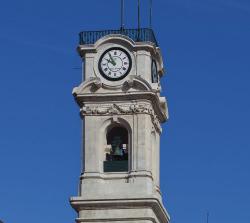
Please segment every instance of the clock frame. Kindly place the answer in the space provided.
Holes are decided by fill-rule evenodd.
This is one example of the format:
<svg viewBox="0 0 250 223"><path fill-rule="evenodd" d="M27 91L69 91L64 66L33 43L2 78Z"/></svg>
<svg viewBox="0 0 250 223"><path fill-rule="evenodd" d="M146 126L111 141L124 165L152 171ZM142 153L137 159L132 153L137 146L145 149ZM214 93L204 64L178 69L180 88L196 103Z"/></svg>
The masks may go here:
<svg viewBox="0 0 250 223"><path fill-rule="evenodd" d="M99 59L98 64L98 68L101 75L106 79L110 81L118 81L123 79L130 73L132 66L132 60L130 55L125 49L118 47L111 47L113 48L109 48L103 52ZM128 69L127 67L126 72L119 77L111 77L104 73L106 72L103 71L102 64L103 59L107 54L108 52L115 51L115 50L120 51L125 54L128 59ZM123 67L122 65L120 69L124 68ZM120 60L122 61L121 57ZM119 71L118 69L117 73Z"/></svg>

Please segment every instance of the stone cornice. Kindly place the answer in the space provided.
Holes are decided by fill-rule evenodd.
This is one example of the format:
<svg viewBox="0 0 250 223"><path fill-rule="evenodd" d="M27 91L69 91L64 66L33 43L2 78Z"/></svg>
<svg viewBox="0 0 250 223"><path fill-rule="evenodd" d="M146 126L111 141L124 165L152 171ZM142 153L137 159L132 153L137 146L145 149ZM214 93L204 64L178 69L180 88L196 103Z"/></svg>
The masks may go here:
<svg viewBox="0 0 250 223"><path fill-rule="evenodd" d="M153 89L151 85L143 78L140 76L133 75L129 75L128 77L124 79L124 81L120 84L107 85L102 82L100 78L94 77L91 78L85 81L79 86L74 88L72 94L81 94L84 92L89 92L94 93L98 91L100 89L106 90L108 91L121 90L124 92L128 92L129 90L133 88L137 90L146 90L158 93L160 92L160 89Z"/></svg>
<svg viewBox="0 0 250 223"><path fill-rule="evenodd" d="M130 109L135 111L139 113L139 112L143 113L140 109L135 106L133 110L132 106L134 104L130 102L141 100L145 100L150 101L153 107L155 113L161 123L166 121L168 118L168 114L166 110L166 112L162 110L161 103L162 103L159 98L158 95L152 92L144 91L145 92L141 91L142 92L129 92L125 94L123 92L119 93L99 94L98 93L92 94L91 93L82 95L78 94L79 95L75 94L75 99L78 104L81 108L87 103L104 103L102 102L116 104L117 101L122 102L120 101L127 103L131 103L131 107ZM125 112L120 112L124 114L127 112L123 111Z"/></svg>
<svg viewBox="0 0 250 223"><path fill-rule="evenodd" d="M168 223L170 222L170 217L169 215L158 198L152 197L145 198L125 199L93 200L88 200L84 199L81 197L72 197L70 200L71 206L78 212L82 211L83 210L102 210L117 209L124 210L122 209L140 208L145 209L149 208L153 210L154 213L158 219L158 221L150 216L142 216L138 219L139 218L135 218L138 220L142 220L146 218L144 217L151 218L149 219L153 222L157 222ZM79 218L78 217L77 222L82 222L83 219ZM122 218L118 220L126 219L128 219L128 216L125 216ZM88 221L88 219L84 219L84 222ZM104 219L97 219L100 220L106 220Z"/></svg>
<svg viewBox="0 0 250 223"><path fill-rule="evenodd" d="M135 177L138 178L138 177L149 178L152 180L153 180L152 173L151 171L144 170L142 171L132 171L128 173L124 173L120 172L118 173L113 172L111 173L89 172L84 172L80 177L81 180L86 179L100 179L105 181L106 180L116 179L115 180L121 179L125 179L128 181L133 178Z"/></svg>
<svg viewBox="0 0 250 223"><path fill-rule="evenodd" d="M140 76L130 76L122 85L114 86L105 86L99 78L92 78L84 82L78 87L74 88L72 93L81 109L83 109L86 103L105 103L114 105L118 102L129 103L129 108L122 108L111 106L109 104L109 108L103 109L104 108L99 108L100 111L95 112L95 110L88 112L88 114L112 114L116 113L121 114L146 113L152 116L156 116L160 123L165 122L168 118L168 112L167 105L165 97L159 97L159 92L152 89L151 85ZM141 105L137 106L138 101L142 101L142 100L151 102L155 114L149 108ZM85 108L86 112L89 109Z"/></svg>
<svg viewBox="0 0 250 223"><path fill-rule="evenodd" d="M125 115L142 114L146 114L150 115L153 124L157 132L161 133L162 131L161 124L160 126L159 120L152 107L150 103L133 103L135 102L127 104L122 103L104 104L94 104L83 105L80 110L80 114L83 116L89 116L110 115Z"/></svg>

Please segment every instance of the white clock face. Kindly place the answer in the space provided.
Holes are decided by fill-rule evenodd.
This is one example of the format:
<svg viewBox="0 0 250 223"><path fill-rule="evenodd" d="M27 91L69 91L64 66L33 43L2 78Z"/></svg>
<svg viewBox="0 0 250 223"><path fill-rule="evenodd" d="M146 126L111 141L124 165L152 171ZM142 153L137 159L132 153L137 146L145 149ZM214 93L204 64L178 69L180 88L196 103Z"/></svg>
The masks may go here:
<svg viewBox="0 0 250 223"><path fill-rule="evenodd" d="M127 76L131 69L131 58L129 54L123 49L119 48L111 48L109 49L103 53L99 61L99 70L100 72L106 79L114 81L120 80Z"/></svg>

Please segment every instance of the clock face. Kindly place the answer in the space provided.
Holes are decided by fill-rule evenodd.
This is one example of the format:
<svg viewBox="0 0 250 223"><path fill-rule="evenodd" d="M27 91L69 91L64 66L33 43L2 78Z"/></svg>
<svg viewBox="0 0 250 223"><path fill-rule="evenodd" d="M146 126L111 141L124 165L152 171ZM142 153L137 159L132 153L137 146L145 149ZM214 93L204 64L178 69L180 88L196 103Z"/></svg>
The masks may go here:
<svg viewBox="0 0 250 223"><path fill-rule="evenodd" d="M155 60L153 60L152 63L152 72L151 70L152 76L152 83L158 83L159 80L158 75L157 65Z"/></svg>
<svg viewBox="0 0 250 223"><path fill-rule="evenodd" d="M132 62L131 59L130 55L124 49L120 48L110 48L104 52L100 58L99 63L99 70L103 77L109 80L113 81L117 81L122 79L127 76L131 69Z"/></svg>

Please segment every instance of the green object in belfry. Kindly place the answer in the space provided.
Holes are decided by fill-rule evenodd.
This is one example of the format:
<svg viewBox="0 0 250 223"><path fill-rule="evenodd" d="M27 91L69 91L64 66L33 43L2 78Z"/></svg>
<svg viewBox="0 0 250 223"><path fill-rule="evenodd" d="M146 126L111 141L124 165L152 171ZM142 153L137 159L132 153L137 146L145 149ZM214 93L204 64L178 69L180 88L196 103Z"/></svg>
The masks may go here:
<svg viewBox="0 0 250 223"><path fill-rule="evenodd" d="M113 155L121 156L123 155L121 146L122 142L122 140L120 136L115 136L112 141L112 147Z"/></svg>

